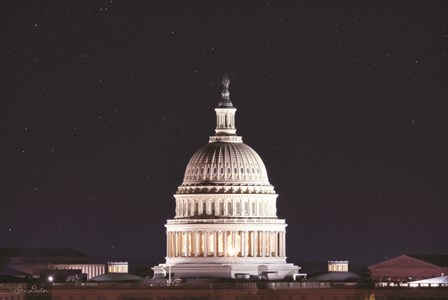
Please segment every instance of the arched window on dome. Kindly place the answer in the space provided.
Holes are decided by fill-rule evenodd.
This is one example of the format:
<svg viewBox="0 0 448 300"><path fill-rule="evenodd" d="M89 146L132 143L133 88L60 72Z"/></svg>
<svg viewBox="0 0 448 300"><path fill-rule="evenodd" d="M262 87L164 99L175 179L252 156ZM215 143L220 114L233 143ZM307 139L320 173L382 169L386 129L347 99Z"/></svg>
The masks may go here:
<svg viewBox="0 0 448 300"><path fill-rule="evenodd" d="M244 205L244 210L243 214L246 214L247 215L249 210L248 206L249 208L249 206L248 202L245 202Z"/></svg>
<svg viewBox="0 0 448 300"><path fill-rule="evenodd" d="M228 215L232 215L233 214L232 203L233 202L228 202L227 207L227 213Z"/></svg>
<svg viewBox="0 0 448 300"><path fill-rule="evenodd" d="M251 215L256 215L256 203L254 202L252 202L252 208Z"/></svg>
<svg viewBox="0 0 448 300"><path fill-rule="evenodd" d="M204 200L203 205L202 212L204 215L207 214L206 206L206 202Z"/></svg>
<svg viewBox="0 0 448 300"><path fill-rule="evenodd" d="M194 209L194 215L198 215L199 213L198 214L198 209L199 203L196 201L194 204L195 208Z"/></svg>
<svg viewBox="0 0 448 300"><path fill-rule="evenodd" d="M219 202L218 215L224 215L223 202Z"/></svg>
<svg viewBox="0 0 448 300"><path fill-rule="evenodd" d="M240 206L240 201L237 201L236 204L236 213L234 214L238 215L242 214L240 212L240 208L241 204Z"/></svg>

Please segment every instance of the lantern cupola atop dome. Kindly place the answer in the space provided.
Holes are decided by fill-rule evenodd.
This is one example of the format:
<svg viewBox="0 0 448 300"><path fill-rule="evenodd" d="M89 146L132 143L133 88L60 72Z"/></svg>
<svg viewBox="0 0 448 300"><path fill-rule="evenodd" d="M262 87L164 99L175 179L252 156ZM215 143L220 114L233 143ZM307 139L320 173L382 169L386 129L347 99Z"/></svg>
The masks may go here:
<svg viewBox="0 0 448 300"><path fill-rule="evenodd" d="M236 135L236 131L235 120L236 109L230 100L229 94L230 95L229 91L230 81L227 75L228 74L224 74L222 81L223 87L222 96L221 100L218 105L215 109L217 117L217 123L215 131L215 136L210 137L210 142L215 142L219 141L224 142L233 142L242 143L242 138Z"/></svg>

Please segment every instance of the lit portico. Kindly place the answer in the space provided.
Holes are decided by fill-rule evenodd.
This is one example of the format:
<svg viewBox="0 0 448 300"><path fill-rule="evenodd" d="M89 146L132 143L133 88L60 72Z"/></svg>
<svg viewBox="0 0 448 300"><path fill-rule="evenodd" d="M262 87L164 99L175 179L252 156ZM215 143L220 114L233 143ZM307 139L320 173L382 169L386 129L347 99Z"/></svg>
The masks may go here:
<svg viewBox="0 0 448 300"><path fill-rule="evenodd" d="M277 195L269 182L265 165L257 153L250 147L242 142L242 137L236 135L235 118L236 109L230 100L228 89L230 82L226 75L223 79L224 88L221 101L216 109L217 123L214 136L210 137L209 143L205 145L195 152L187 165L183 182L175 193L176 205L175 218L167 221L167 250L166 263L153 268L156 276L166 272L167 265L176 278L223 278L234 277L238 274L259 276L264 275L272 279L283 279L298 273L299 267L286 262L286 222L276 216L276 203Z"/></svg>
<svg viewBox="0 0 448 300"><path fill-rule="evenodd" d="M187 222L183 220L169 220L167 226L167 258L172 264L188 261L189 257L199 258L195 261L209 262L211 261L215 262L224 261L229 255L229 248L233 252L232 256L245 258L255 262L259 258L272 258L268 261L275 262L285 262L285 250L284 246L285 234L285 223L281 220L243 220L227 220L205 219L199 220L198 224Z"/></svg>

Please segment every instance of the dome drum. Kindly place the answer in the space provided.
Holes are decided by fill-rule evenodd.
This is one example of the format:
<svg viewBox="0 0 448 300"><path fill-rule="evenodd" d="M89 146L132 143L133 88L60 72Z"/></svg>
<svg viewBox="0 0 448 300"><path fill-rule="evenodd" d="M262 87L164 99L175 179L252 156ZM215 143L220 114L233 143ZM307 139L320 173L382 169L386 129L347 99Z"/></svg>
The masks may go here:
<svg viewBox="0 0 448 300"><path fill-rule="evenodd" d="M230 198L228 194L220 195L213 195L213 197L206 195L197 195L192 197L189 195L175 195L176 201L176 214L175 218L224 218L228 217L237 218L277 218L276 213L276 199L277 195L236 195Z"/></svg>

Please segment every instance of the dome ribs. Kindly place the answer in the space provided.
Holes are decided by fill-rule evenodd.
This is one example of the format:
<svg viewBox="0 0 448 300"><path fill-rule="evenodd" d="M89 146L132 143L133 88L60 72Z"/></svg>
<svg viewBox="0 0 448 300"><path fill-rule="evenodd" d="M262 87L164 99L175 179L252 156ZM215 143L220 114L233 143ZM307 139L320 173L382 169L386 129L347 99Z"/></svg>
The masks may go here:
<svg viewBox="0 0 448 300"><path fill-rule="evenodd" d="M241 142L212 141L198 149L191 158L186 168L183 182L178 189L177 194L195 194L218 193L241 194L275 194L274 188L269 182L265 166L259 155L249 146Z"/></svg>
<svg viewBox="0 0 448 300"><path fill-rule="evenodd" d="M243 143L223 142L213 142L205 145L195 152L189 162L186 169L184 179L184 186L211 184L216 185L221 183L225 185L242 186L248 187L251 186L270 186L265 166L258 154L249 146Z"/></svg>

